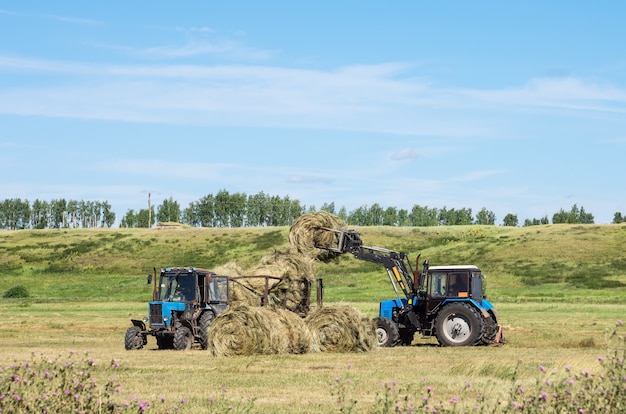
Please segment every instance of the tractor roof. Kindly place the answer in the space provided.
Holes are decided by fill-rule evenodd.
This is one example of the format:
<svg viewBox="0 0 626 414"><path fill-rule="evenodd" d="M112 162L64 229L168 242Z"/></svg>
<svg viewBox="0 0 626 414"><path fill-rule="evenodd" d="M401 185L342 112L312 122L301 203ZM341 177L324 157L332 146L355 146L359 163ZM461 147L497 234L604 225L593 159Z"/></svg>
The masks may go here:
<svg viewBox="0 0 626 414"><path fill-rule="evenodd" d="M441 265L437 266L430 266L429 269L431 271L455 270L461 270L480 271L480 270L477 266L473 265Z"/></svg>

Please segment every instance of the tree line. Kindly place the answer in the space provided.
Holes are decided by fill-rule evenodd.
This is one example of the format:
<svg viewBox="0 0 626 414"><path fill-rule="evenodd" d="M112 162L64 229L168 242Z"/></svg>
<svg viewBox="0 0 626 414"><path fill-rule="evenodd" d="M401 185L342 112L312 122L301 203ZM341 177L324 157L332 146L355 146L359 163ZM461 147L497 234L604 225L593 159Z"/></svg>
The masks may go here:
<svg viewBox="0 0 626 414"><path fill-rule="evenodd" d="M75 228L111 227L115 222L115 214L107 201L92 201L56 199L49 201L44 201L37 199L31 204L28 200L18 198L6 199L0 202L0 228L5 230L28 229Z"/></svg>
<svg viewBox="0 0 626 414"><path fill-rule="evenodd" d="M120 222L120 228L149 228L160 222L174 222L196 227L256 227L289 225L303 213L318 211L314 205L308 207L288 197L272 196L262 192L252 195L221 190L214 195L209 194L183 208L171 197L164 200L160 205L138 210L128 209ZM49 201L36 200L32 203L18 198L0 201L0 229L11 230L24 229L112 227L117 220L109 202L56 199ZM351 211L343 207L336 209L334 202L322 204L319 209L338 216L349 225L360 226L399 226L408 227L470 225L495 225L496 217L493 212L484 207L474 215L472 208L438 208L416 205L409 210L395 207L384 207L377 203L361 206ZM552 215L551 221L547 216L525 220L521 225L526 226L567 223L594 224L594 216L575 204L568 211L561 209ZM503 226L520 226L517 214L510 213L503 218ZM613 223L626 222L626 215L616 211Z"/></svg>

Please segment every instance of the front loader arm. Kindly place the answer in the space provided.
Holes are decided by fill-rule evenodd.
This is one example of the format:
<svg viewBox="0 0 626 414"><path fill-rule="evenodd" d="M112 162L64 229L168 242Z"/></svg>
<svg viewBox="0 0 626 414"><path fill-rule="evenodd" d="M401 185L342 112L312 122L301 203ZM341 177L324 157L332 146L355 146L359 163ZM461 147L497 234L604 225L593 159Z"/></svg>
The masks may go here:
<svg viewBox="0 0 626 414"><path fill-rule="evenodd" d="M331 246L325 245L314 245L318 248L339 253L351 253L355 258L382 265L384 266L388 274L396 295L398 295L398 291L397 286L399 286L406 298L411 299L415 293L412 269L406 253L394 251L376 246L363 246L359 233L353 230L340 230L323 227L319 227L318 230L335 232L335 244Z"/></svg>

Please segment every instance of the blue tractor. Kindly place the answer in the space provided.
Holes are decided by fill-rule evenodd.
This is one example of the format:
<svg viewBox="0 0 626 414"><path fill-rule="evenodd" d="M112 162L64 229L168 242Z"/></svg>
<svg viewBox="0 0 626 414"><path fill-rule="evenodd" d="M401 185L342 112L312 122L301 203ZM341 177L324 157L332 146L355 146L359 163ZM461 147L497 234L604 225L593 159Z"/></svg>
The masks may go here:
<svg viewBox="0 0 626 414"><path fill-rule="evenodd" d="M196 341L202 349L207 349L208 343L208 328L217 315L228 308L229 277L225 276L219 276L209 270L190 267L179 268L162 268L157 281L156 268L154 272L155 277L152 301L148 304L148 316L141 320L131 319L133 326L129 327L125 335L125 349L134 350L143 348L147 343L147 336L155 336L158 349L190 350ZM148 275L148 283L152 283L152 275Z"/></svg>
<svg viewBox="0 0 626 414"><path fill-rule="evenodd" d="M498 315L492 304L484 296L483 285L484 275L478 267L472 265L432 266L424 260L422 273L417 270L419 255L416 260L415 272L406 253L373 246L364 246L358 232L351 230L338 230L319 226L318 231L329 231L335 234L333 245L318 245L314 247L338 253L351 253L355 258L383 265L386 270L396 295L395 299L382 301L380 305L379 316L375 318L376 329L379 346L388 347L399 345L410 345L413 341L416 332L425 337L435 336L440 346L471 346L503 343L502 327L498 325Z"/></svg>

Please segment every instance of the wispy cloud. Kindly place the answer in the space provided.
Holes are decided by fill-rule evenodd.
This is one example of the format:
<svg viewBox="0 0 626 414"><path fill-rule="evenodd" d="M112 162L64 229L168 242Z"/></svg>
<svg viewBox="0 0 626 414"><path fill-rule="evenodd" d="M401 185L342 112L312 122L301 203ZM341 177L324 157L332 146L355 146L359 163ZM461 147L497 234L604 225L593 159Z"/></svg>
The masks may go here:
<svg viewBox="0 0 626 414"><path fill-rule="evenodd" d="M95 26L102 25L102 22L97 20L86 18L81 18L69 16L55 15L45 15L42 17L46 18L76 25L87 26Z"/></svg>
<svg viewBox="0 0 626 414"><path fill-rule="evenodd" d="M410 148L405 148L403 149L395 152L391 154L391 159L400 161L416 159L418 156L418 154L414 149Z"/></svg>
<svg viewBox="0 0 626 414"><path fill-rule="evenodd" d="M508 88L500 90L467 90L461 93L477 100L508 107L523 106L539 108L544 107L549 107L568 110L615 112L622 113L626 112L626 91L610 84L594 82L572 77L562 78L554 78L549 77L533 79L519 88Z"/></svg>
<svg viewBox="0 0 626 414"><path fill-rule="evenodd" d="M165 60L203 56L210 56L240 60L245 61L265 61L276 56L278 52L274 50L266 50L249 48L239 42L231 40L218 41L203 39L193 39L180 44L146 47L145 48L105 44L98 44L95 46L105 49L114 50L125 55L140 59Z"/></svg>
<svg viewBox="0 0 626 414"><path fill-rule="evenodd" d="M328 71L254 65L104 65L78 62L29 59L11 56L0 56L0 70L6 73L5 78L10 80L12 73L34 77L35 82L22 86L11 85L0 88L0 113L92 119L122 120L139 122L256 127L273 127L367 131L427 136L480 136L495 137L507 133L507 119L503 115L494 120L494 113L513 113L529 107L538 112L548 109L617 113L626 112L626 91L616 87L573 78L559 79L535 79L517 88L494 90L439 88L410 76L412 68L402 63L347 66ZM154 48L153 53L171 56L216 51L211 44L200 44L186 48ZM418 155L407 151L392 156L407 159Z"/></svg>

